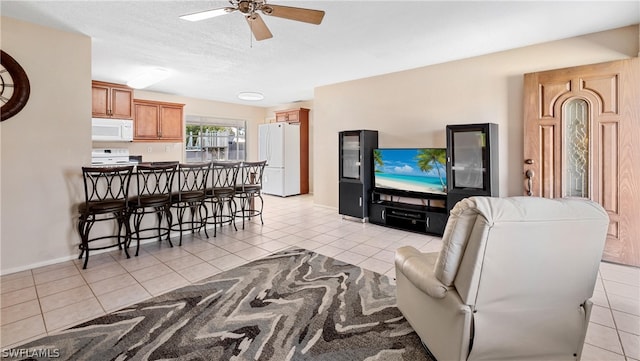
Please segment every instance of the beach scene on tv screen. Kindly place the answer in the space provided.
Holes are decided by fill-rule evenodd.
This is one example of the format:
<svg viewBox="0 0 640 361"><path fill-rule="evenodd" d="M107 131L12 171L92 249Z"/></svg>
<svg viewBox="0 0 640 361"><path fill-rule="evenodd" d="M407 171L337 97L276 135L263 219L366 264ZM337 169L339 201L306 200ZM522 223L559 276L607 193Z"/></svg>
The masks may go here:
<svg viewBox="0 0 640 361"><path fill-rule="evenodd" d="M426 193L435 193L446 194L446 150L439 148L425 148L417 149L374 149L375 183L375 187Z"/></svg>

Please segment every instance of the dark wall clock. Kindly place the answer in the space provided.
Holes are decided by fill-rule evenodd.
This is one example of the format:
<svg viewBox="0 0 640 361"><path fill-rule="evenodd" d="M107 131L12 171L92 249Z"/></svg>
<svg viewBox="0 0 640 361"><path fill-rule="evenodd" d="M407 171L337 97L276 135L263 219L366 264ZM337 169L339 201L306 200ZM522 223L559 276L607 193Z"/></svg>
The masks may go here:
<svg viewBox="0 0 640 361"><path fill-rule="evenodd" d="M27 102L30 94L30 84L26 73L16 60L0 49L0 122L8 119L20 112Z"/></svg>

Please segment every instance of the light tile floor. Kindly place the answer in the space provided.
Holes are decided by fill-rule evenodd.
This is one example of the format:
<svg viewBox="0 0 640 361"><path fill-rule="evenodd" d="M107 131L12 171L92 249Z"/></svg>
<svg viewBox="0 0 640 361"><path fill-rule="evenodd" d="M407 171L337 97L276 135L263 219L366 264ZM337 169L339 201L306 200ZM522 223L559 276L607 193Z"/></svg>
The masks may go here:
<svg viewBox="0 0 640 361"><path fill-rule="evenodd" d="M314 205L311 195L285 198L265 196L264 226L255 219L242 230L238 221L238 232L228 225L219 230L216 238L206 238L204 233L184 238L183 247L170 248L166 242L151 242L142 246L140 256L127 259L120 250L91 256L88 269L82 270L81 261L75 260L1 276L1 317L0 346L4 349L47 335L140 301L189 284L252 260L291 246L298 246L394 277L394 249L404 245L411 245L423 251L438 251L441 245L439 238L396 230L344 219L333 209ZM640 360L640 269L602 262L593 299L595 304L584 349L583 360Z"/></svg>

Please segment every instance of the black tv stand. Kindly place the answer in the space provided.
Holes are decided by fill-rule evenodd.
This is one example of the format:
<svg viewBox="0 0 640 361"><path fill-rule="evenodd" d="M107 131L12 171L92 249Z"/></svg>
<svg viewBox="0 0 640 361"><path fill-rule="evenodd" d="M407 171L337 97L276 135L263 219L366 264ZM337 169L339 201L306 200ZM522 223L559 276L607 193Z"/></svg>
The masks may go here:
<svg viewBox="0 0 640 361"><path fill-rule="evenodd" d="M415 232L442 236L448 219L448 213L446 207L446 195L435 194L423 195L397 193L378 190L374 190L371 198L372 200L369 211L369 222L375 224ZM394 200L403 198L416 199L423 201L427 205L414 204L406 203ZM433 201L438 201L442 207L432 206Z"/></svg>

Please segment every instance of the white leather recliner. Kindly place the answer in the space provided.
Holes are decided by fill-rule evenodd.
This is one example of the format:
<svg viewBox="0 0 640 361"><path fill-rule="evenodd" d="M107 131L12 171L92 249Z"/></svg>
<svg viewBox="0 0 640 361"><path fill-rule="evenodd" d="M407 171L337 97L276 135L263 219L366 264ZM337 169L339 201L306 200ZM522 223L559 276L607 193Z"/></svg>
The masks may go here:
<svg viewBox="0 0 640 361"><path fill-rule="evenodd" d="M592 305L591 301L609 222L606 211L595 202L581 199L552 199L525 197L500 198L472 197L461 201L452 209L444 234L440 253L422 253L412 247L403 247L396 250L397 305L437 361L462 360L579 360L586 333Z"/></svg>

